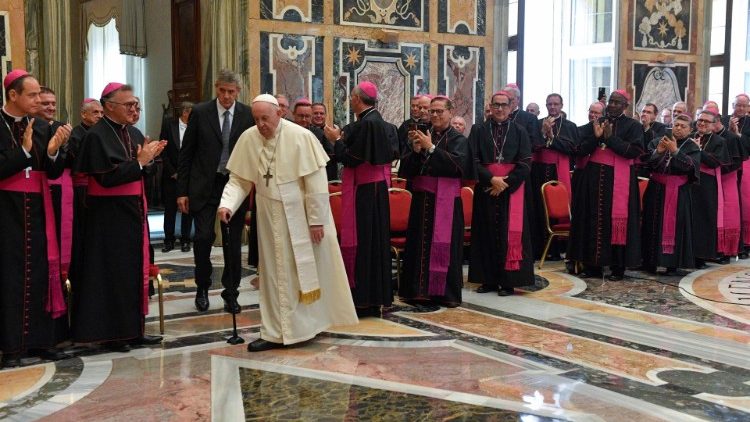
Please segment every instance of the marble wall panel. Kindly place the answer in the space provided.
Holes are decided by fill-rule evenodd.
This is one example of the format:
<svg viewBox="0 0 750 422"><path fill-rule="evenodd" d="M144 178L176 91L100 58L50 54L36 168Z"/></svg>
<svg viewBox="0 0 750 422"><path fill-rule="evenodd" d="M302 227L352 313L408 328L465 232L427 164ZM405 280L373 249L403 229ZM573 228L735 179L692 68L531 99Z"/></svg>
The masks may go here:
<svg viewBox="0 0 750 422"><path fill-rule="evenodd" d="M334 43L334 119L337 124L342 125L353 121L354 117L348 103L349 93L358 83L365 80L373 82L379 88L379 99L378 108L385 120L397 125L407 118L409 113L408 106L410 98L415 95L427 93L429 88L429 45L414 43L385 44L364 40L335 38Z"/></svg>
<svg viewBox="0 0 750 422"><path fill-rule="evenodd" d="M635 109L640 111L645 104L650 103L656 104L659 110L672 106L675 102L687 100L690 65L686 63L663 66L656 66L651 63L643 62L634 62L632 66L633 82L633 90L636 98Z"/></svg>
<svg viewBox="0 0 750 422"><path fill-rule="evenodd" d="M336 24L361 27L380 27L392 29L416 31L429 31L429 0L334 0L334 20Z"/></svg>
<svg viewBox="0 0 750 422"><path fill-rule="evenodd" d="M4 80L5 76L12 70L11 56L10 55L11 51L9 17L8 13L3 11L4 12L0 12L0 77ZM2 91L2 95L0 95L0 107L4 102L4 91Z"/></svg>
<svg viewBox="0 0 750 422"><path fill-rule="evenodd" d="M452 33L478 35L485 35L486 7L486 0L439 0L438 15L438 32L443 33Z"/></svg>
<svg viewBox="0 0 750 422"><path fill-rule="evenodd" d="M276 20L281 20L294 22L323 23L323 0L261 0L260 5L260 15L261 19Z"/></svg>
<svg viewBox="0 0 750 422"><path fill-rule="evenodd" d="M323 101L323 37L261 32L261 93L287 94L291 105L300 97L306 97L313 101Z"/></svg>
<svg viewBox="0 0 750 422"><path fill-rule="evenodd" d="M634 0L634 12L633 26L634 30L633 49L638 50L647 50L666 51L686 53L690 52L692 0Z"/></svg>
<svg viewBox="0 0 750 422"><path fill-rule="evenodd" d="M484 49L480 47L473 47L446 45L439 45L438 66L438 92L447 96L452 100L454 107L454 116L460 116L464 118L468 125L481 121L483 114L483 101L485 88L484 81L480 75L484 75Z"/></svg>

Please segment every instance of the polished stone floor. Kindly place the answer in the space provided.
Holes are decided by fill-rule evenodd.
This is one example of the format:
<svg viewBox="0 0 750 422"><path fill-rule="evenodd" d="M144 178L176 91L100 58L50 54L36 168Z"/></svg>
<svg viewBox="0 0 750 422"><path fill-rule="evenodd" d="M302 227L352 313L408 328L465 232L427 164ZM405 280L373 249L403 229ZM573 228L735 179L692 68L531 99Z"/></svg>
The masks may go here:
<svg viewBox="0 0 750 422"><path fill-rule="evenodd" d="M199 315L193 307L192 254L174 251L156 256L168 288L165 297L166 330L164 344L120 353L105 353L78 346L67 347L70 358L59 362L27 361L24 367L0 371L0 420L97 421L238 421L599 421L750 421L750 261L738 261L675 277L660 277L629 271L625 280L582 279L565 273L560 263L546 263L535 285L508 297L473 292L477 285L467 282L462 307L425 312L398 301L379 318L365 318L356 326L339 327L308 342L285 349L249 354L245 344L233 346L224 342L231 329L231 317L223 312L219 286L210 292L211 309ZM258 338L259 323L258 296L250 283L255 274L248 269L243 275L239 300L244 309L237 319L240 335L248 342ZM159 333L157 298L152 299L147 331ZM221 251L215 247L216 280L220 279Z"/></svg>

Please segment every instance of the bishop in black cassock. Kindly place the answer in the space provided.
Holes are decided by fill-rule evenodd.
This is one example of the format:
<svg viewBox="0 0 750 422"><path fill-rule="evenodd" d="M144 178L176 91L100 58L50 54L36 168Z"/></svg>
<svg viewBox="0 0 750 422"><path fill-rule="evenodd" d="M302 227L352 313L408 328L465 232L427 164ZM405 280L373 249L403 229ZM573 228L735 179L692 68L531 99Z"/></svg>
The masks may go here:
<svg viewBox="0 0 750 422"><path fill-rule="evenodd" d="M499 295L505 296L514 294L513 288L534 283L532 250L528 215L524 202L524 196L529 194L529 176L531 164L531 144L525 130L509 119L509 95L502 90L493 96L491 101L492 117L484 122L473 125L469 137L469 148L472 154L478 182L475 187L471 233L471 252L469 272L469 280L482 284L477 292L482 293L497 290Z"/></svg>
<svg viewBox="0 0 750 422"><path fill-rule="evenodd" d="M147 207L143 184L144 174L152 169L153 158L159 155L166 145L166 140L144 144L143 134L131 125L137 118L137 103L131 86L111 82L104 89L101 100L105 116L85 134L76 163L75 172L89 174L85 233L82 239L81 254L80 273L75 283L72 326L74 340L80 342L100 342L114 350L124 351L129 348L127 342L155 343L161 341L160 337L146 336L144 332L144 318L148 311L149 250L147 220Z"/></svg>
<svg viewBox="0 0 750 422"><path fill-rule="evenodd" d="M67 332L66 306L64 301L54 217L48 181L62 175L64 162L60 157L59 148L67 141L71 127L65 124L54 133L48 122L30 118L29 114L39 106L39 84L34 77L19 69L9 73L4 80L6 103L0 113L0 210L0 269L0 285L2 289L0 296L0 351L2 355L1 367L18 366L20 357L30 353L53 359L65 357L52 348L64 339Z"/></svg>
<svg viewBox="0 0 750 422"><path fill-rule="evenodd" d="M463 283L463 253L464 227L463 208L460 194L462 178L473 178L472 162L467 139L450 125L453 105L447 97L437 97L431 101L431 116L432 130L427 133L415 130L410 133L412 149L401 158L399 176L408 179L412 187L412 198L404 256L403 272L398 295L405 301L419 304L435 302L450 307L461 305L461 291Z"/></svg>
<svg viewBox="0 0 750 422"><path fill-rule="evenodd" d="M568 250L569 259L581 262L586 266L586 273L590 276L601 276L601 267L610 266L612 273L609 280L622 280L625 267L638 267L641 263L640 222L640 197L634 160L643 155L645 149L642 141L643 129L640 123L624 115L630 97L623 89L612 92L607 108L607 116L594 124L592 135L581 138L581 151L591 154L583 174L576 198L577 203L573 210Z"/></svg>
<svg viewBox="0 0 750 422"><path fill-rule="evenodd" d="M359 316L380 316L380 306L391 306L393 298L393 288L391 278L389 188L390 182L390 166L393 156L392 146L397 136L396 127L384 121L376 109L377 91L375 85L369 82L362 82L353 89L351 95L351 107L357 115L357 120L340 130L329 126L325 128L326 137L333 142L336 158L344 165L342 199L342 216L341 243L342 253L356 309Z"/></svg>

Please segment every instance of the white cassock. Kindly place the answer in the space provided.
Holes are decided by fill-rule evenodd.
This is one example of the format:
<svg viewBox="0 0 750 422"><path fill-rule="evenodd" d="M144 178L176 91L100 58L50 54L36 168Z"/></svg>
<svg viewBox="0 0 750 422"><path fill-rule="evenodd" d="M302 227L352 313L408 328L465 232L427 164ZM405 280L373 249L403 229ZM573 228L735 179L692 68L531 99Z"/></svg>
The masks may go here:
<svg viewBox="0 0 750 422"><path fill-rule="evenodd" d="M256 127L250 128L239 137L226 168L231 172L230 179L225 187L219 207L225 207L235 212L255 185L256 197L259 254L261 330L260 337L268 341L286 344L302 342L335 325L349 325L358 323L330 209L326 170L327 155L316 137L310 131L281 118L273 139L265 139ZM324 225L324 238L317 246L311 242L309 228L313 225ZM268 173L273 177L263 178Z"/></svg>

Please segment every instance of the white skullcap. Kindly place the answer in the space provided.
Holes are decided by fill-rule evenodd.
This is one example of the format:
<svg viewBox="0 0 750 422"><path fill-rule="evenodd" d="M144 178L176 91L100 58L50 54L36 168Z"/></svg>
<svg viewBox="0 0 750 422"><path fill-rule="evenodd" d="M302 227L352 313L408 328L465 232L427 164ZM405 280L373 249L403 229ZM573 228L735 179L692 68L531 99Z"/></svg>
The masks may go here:
<svg viewBox="0 0 750 422"><path fill-rule="evenodd" d="M272 104L278 107L280 105L279 104L277 100L273 95L267 94L263 94L256 96L252 101L253 104L257 102L264 102Z"/></svg>

